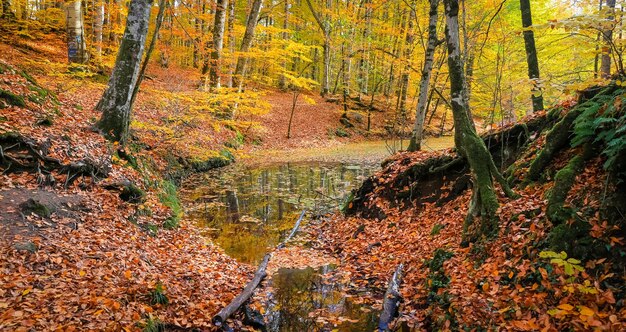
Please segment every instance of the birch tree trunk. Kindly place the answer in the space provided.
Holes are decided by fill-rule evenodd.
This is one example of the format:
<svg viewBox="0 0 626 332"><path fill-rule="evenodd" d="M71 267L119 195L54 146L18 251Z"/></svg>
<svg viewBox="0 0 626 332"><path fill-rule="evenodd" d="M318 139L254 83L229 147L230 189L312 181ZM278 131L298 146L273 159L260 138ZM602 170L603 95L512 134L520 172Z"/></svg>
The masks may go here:
<svg viewBox="0 0 626 332"><path fill-rule="evenodd" d="M254 0L252 7L247 19L246 28L242 41L240 51L243 53L247 52L250 50L253 40L258 20L262 6L263 0ZM233 80L234 85L239 87L241 90L244 75L247 69L248 57L245 55L243 55L238 58Z"/></svg>
<svg viewBox="0 0 626 332"><path fill-rule="evenodd" d="M494 188L493 177L498 181L508 196L515 195L497 169L493 160L483 141L477 134L470 119L467 111L469 107L466 96L466 87L463 61L461 57L458 16L459 8L458 0L444 0L446 19L446 39L448 51L448 63L450 79L451 103L455 128L455 144L459 152L469 163L472 175L473 187L473 194L463 229L463 244L498 234L498 218L496 214L499 205ZM475 226L473 222L476 216L481 216L480 224Z"/></svg>
<svg viewBox="0 0 626 332"><path fill-rule="evenodd" d="M98 61L100 60L102 55L103 33L103 27L105 15L105 9L103 0L99 0L95 2L94 25L94 38L95 54Z"/></svg>
<svg viewBox="0 0 626 332"><path fill-rule="evenodd" d="M211 54L211 61L209 74L211 87L218 89L221 87L221 62L223 46L224 34L226 19L226 13L229 1L227 0L217 0L214 25L213 30L213 50Z"/></svg>
<svg viewBox="0 0 626 332"><path fill-rule="evenodd" d="M132 95L137 82L148 30L150 12L152 0L131 0L125 30L112 74L109 80L107 89L96 107L103 114L96 125L108 139L123 143L127 140L129 130Z"/></svg>
<svg viewBox="0 0 626 332"><path fill-rule="evenodd" d="M229 68L228 82L227 84L228 88L233 88L233 78L236 67L236 62L234 61L236 44L235 37L234 29L235 13L235 6L236 0L231 0L229 3L228 29L228 40L230 55L232 59Z"/></svg>
<svg viewBox="0 0 626 332"><path fill-rule="evenodd" d="M86 43L84 37L84 24L82 12L82 0L76 0L67 4L65 9L66 13L66 21L68 53L68 58L71 63L85 63L88 59L86 48Z"/></svg>
<svg viewBox="0 0 626 332"><path fill-rule="evenodd" d="M421 77L420 81L418 102L416 110L416 117L413 132L408 147L408 151L416 151L421 150L421 142L423 138L423 133L425 117L427 109L428 91L434 60L434 56L437 43L437 31L438 9L439 0L430 0L428 35L427 47L425 53L425 58Z"/></svg>
<svg viewBox="0 0 626 332"><path fill-rule="evenodd" d="M532 26L532 17L530 4L530 0L520 0L520 7L522 20L523 32L529 77L532 82L532 86L531 90L532 94L531 99L532 99L533 111L536 112L544 109L542 91L540 78L540 74L535 44L534 33L531 28Z"/></svg>
<svg viewBox="0 0 626 332"><path fill-rule="evenodd" d="M610 78L611 70L611 56L613 44L612 35L613 35L613 31L612 27L607 29L603 30L602 35L603 33L604 45L602 51L600 70L602 78ZM606 0L606 7L608 7L609 15L607 18L608 21L614 21L614 12L616 1L614 0Z"/></svg>

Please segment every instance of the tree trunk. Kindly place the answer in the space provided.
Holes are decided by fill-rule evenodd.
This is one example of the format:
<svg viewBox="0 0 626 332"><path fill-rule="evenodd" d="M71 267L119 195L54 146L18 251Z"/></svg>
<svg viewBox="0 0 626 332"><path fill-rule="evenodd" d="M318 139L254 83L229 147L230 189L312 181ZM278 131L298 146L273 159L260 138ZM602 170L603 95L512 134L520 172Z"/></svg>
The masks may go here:
<svg viewBox="0 0 626 332"><path fill-rule="evenodd" d="M253 40L255 32L263 1L264 0L254 0L252 7L247 19L246 28L242 41L240 49L242 53L248 52L250 50ZM239 87L241 90L243 79L247 68L248 59L246 55L243 55L238 58L233 80L234 85Z"/></svg>
<svg viewBox="0 0 626 332"><path fill-rule="evenodd" d="M98 61L100 61L102 55L103 35L103 26L105 14L105 9L103 0L98 0L95 5L94 22L94 38L95 54Z"/></svg>
<svg viewBox="0 0 626 332"><path fill-rule="evenodd" d="M148 30L152 0L131 0L125 30L112 74L109 80L107 88L95 109L103 112L97 126L108 139L124 143L128 135L130 120L132 93L137 82Z"/></svg>
<svg viewBox="0 0 626 332"><path fill-rule="evenodd" d="M602 50L601 63L600 70L602 78L610 78L611 72L611 56L613 44L612 36L613 28L609 28L602 31L604 41L604 45ZM614 21L614 11L616 0L606 0L606 7L608 7L609 15L607 18L608 21Z"/></svg>
<svg viewBox="0 0 626 332"><path fill-rule="evenodd" d="M213 30L213 49L211 53L211 59L209 76L211 87L219 89L221 86L221 71L220 73L224 34L226 19L226 13L229 1L227 0L217 0L214 25Z"/></svg>
<svg viewBox="0 0 626 332"><path fill-rule="evenodd" d="M413 1L409 9L409 15L407 24L407 28L404 52L404 59L406 63L403 69L401 77L400 103L399 107L400 115L400 119L403 123L406 119L407 112L406 108L406 104L409 86L409 70L412 51L413 44L414 40L414 24L416 16L415 10L412 7L414 3Z"/></svg>
<svg viewBox="0 0 626 332"><path fill-rule="evenodd" d="M523 33L524 38L529 77L532 82L532 89L531 87L532 97L533 111L536 112L544 109L541 83L540 78L540 74L534 37L534 33L531 28L532 26L532 17L531 13L530 0L520 0L520 7L522 19Z"/></svg>
<svg viewBox="0 0 626 332"><path fill-rule="evenodd" d="M228 30L228 41L231 60L229 67L228 84L227 83L228 88L233 88L233 78L236 67L236 62L234 61L235 57L235 49L236 45L234 29L235 13L235 0L229 2Z"/></svg>
<svg viewBox="0 0 626 332"><path fill-rule="evenodd" d="M435 50L437 43L437 32L438 8L439 0L430 0L430 2L428 36L427 47L425 53L425 57L419 89L420 89L413 132L408 147L408 151L416 151L421 150L421 143L423 136L423 132L425 117L427 109L428 91L434 59Z"/></svg>
<svg viewBox="0 0 626 332"><path fill-rule="evenodd" d="M130 110L134 104L136 98L139 91L139 88L145 76L145 72L149 63L150 58L159 37L159 33L164 17L165 10L168 5L169 7L169 0L159 0L159 9L156 20L153 35L148 48L140 70L138 75L138 79L133 90L131 99Z"/></svg>
<svg viewBox="0 0 626 332"><path fill-rule="evenodd" d="M466 96L464 67L460 49L458 13L459 9L458 0L444 0L446 17L446 39L448 51L448 63L450 79L451 102L455 127L455 144L461 156L467 159L472 173L473 183L473 195L463 229L463 240L464 244L478 240L485 236L497 235L498 229L498 219L496 212L499 206L492 179L492 175L500 184L508 195L512 197L513 193L496 167L491 155L473 127L467 111L469 107ZM477 228L473 224L474 217L481 215L481 223Z"/></svg>
<svg viewBox="0 0 626 332"><path fill-rule="evenodd" d="M68 3L65 9L66 13L67 34L68 56L69 61L73 63L84 63L89 59L86 50L86 45L84 37L84 24L82 10L82 0L75 0L75 1Z"/></svg>
<svg viewBox="0 0 626 332"><path fill-rule="evenodd" d="M323 50L323 72L321 88L321 96L324 97L329 93L330 89L330 25L327 18L323 22L318 13L314 9L311 3L311 0L306 0L307 5L319 27L323 34L324 39ZM330 2L327 0L327 7L329 7Z"/></svg>
<svg viewBox="0 0 626 332"><path fill-rule="evenodd" d="M289 33L287 32L289 24L290 5L289 0L285 0L284 7L284 14L283 25L282 27L284 31L282 34L282 37L285 42L289 39ZM279 88L285 90L287 87L287 81L284 73L287 71L288 59L287 55L285 53L282 64L283 72L279 77L279 80L278 84ZM294 67L294 72L296 69Z"/></svg>

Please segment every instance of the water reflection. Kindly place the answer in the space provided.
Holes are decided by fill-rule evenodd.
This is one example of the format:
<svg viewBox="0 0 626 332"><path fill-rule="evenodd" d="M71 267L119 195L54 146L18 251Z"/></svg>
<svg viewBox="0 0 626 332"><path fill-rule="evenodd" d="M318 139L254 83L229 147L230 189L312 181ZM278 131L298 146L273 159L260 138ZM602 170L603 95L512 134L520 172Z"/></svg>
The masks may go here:
<svg viewBox="0 0 626 332"><path fill-rule="evenodd" d="M378 313L370 308L353 302L342 293L342 284L332 280L326 280L325 276L332 267L326 266L315 269L311 268L301 269L293 269L281 268L271 279L272 297L267 308L266 316L268 331L276 332L291 331L371 331L376 328Z"/></svg>
<svg viewBox="0 0 626 332"><path fill-rule="evenodd" d="M258 168L246 168L238 165L196 176L188 180L183 191L189 217L197 222L204 232L222 247L227 254L243 262L255 264L261 260L267 249L278 244L281 238L287 234L303 208L318 214L326 213L335 209L344 201L351 189L358 185L378 167L373 165L283 164Z"/></svg>

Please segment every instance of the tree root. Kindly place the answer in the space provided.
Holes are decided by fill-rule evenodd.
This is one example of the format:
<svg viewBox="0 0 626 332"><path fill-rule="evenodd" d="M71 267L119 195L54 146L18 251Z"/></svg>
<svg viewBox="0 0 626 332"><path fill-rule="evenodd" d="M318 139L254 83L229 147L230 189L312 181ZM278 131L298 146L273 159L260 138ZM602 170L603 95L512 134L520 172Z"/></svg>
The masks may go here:
<svg viewBox="0 0 626 332"><path fill-rule="evenodd" d="M592 98L573 108L548 132L545 139L546 143L536 158L531 163L526 178L527 181L538 181L543 171L550 163L558 152L565 147L569 145L574 122L579 115L589 108L598 108L598 110L607 102L614 99L616 91L619 91L616 86L609 86L601 92L596 95Z"/></svg>
<svg viewBox="0 0 626 332"><path fill-rule="evenodd" d="M77 179L82 176L88 176L95 179L107 177L110 170L110 166L105 164L98 164L95 160L86 159L76 162L65 164L59 160L48 156L49 142L40 144L17 133L7 133L0 135L0 169L2 169L2 173L17 173L22 172L37 173L38 181L40 185L52 185L56 182L51 172L55 171L60 174L66 174L65 188L69 186Z"/></svg>

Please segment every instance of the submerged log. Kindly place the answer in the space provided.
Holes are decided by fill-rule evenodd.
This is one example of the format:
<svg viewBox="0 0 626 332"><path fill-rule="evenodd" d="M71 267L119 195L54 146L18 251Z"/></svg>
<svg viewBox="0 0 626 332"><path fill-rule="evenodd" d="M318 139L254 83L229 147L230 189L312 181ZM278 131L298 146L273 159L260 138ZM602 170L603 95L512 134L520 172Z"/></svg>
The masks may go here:
<svg viewBox="0 0 626 332"><path fill-rule="evenodd" d="M383 311L380 316L378 327L378 331L381 332L389 331L389 325L393 319L397 316L398 312L398 308L402 297L399 291L400 286L402 282L402 276L403 264L400 264L394 273L389 281L388 287L384 297L383 307Z"/></svg>
<svg viewBox="0 0 626 332"><path fill-rule="evenodd" d="M271 252L265 255L262 261L259 265L252 280L246 285L241 293L236 297L225 307L213 317L212 321L215 326L220 327L224 330L227 326L225 322L229 317L240 309L250 298L260 283L267 275L266 270L268 264L271 256ZM303 210L290 233L276 248L276 251L284 247L289 240L291 240L298 230L306 212L307 209Z"/></svg>

